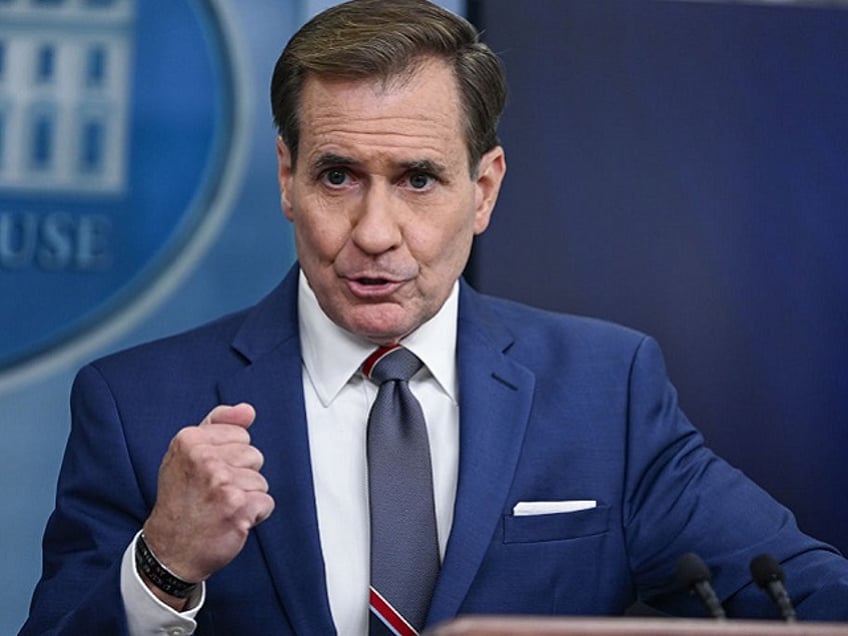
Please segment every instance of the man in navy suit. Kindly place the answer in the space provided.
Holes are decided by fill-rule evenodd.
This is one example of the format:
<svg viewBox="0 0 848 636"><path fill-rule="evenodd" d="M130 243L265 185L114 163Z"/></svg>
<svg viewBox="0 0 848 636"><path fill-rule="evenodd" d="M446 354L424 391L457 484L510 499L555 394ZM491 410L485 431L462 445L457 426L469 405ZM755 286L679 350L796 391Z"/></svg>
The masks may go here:
<svg viewBox="0 0 848 636"><path fill-rule="evenodd" d="M255 306L195 330L98 360L80 371L72 393L72 430L44 543L44 568L23 633L88 634L295 634L366 634L369 614L369 504L365 445L368 411L378 391L360 369L375 346L400 343L425 363L409 383L427 421L440 570L430 599L427 626L460 614L619 615L638 602L672 615L704 615L697 602L673 582L676 559L695 550L712 566L715 590L731 617L774 617L777 611L747 573L754 555L770 552L782 563L801 619L848 619L848 563L833 549L799 532L790 512L704 447L702 438L680 412L656 343L641 334L599 321L552 314L477 294L460 279L474 238L487 227L507 165L495 131L506 93L500 63L467 22L423 0L355 0L315 17L290 41L275 69L272 86L282 207L294 230L299 261L277 289Z"/></svg>

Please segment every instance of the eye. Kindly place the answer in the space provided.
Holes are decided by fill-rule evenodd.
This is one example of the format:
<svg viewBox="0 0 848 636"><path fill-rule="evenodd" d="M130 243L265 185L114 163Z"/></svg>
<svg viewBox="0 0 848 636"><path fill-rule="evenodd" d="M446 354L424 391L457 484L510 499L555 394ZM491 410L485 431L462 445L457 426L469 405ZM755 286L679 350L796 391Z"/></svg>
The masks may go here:
<svg viewBox="0 0 848 636"><path fill-rule="evenodd" d="M435 178L431 175L421 172L417 172L409 175L407 180L410 187L415 190L424 190L432 186Z"/></svg>
<svg viewBox="0 0 848 636"><path fill-rule="evenodd" d="M331 187L339 187L345 185L348 180L348 174L346 170L339 168L331 168L324 171L321 176L321 180Z"/></svg>

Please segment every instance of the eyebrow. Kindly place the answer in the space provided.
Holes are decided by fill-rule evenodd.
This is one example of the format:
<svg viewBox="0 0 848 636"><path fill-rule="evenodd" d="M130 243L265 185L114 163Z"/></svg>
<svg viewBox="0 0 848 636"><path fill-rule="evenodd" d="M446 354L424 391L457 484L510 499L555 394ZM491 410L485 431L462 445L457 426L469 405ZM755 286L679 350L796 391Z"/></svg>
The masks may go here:
<svg viewBox="0 0 848 636"><path fill-rule="evenodd" d="M316 158L311 167L314 172L317 173L331 167L346 166L354 166L359 165L359 162L351 157L332 153L324 153ZM406 171L412 171L429 173L438 176L443 176L447 171L446 165L427 159L420 159L400 162L399 166Z"/></svg>
<svg viewBox="0 0 848 636"><path fill-rule="evenodd" d="M315 172L319 172L329 167L340 166L349 166L359 163L352 158L331 153L326 153L319 156L312 164L312 168Z"/></svg>
<svg viewBox="0 0 848 636"><path fill-rule="evenodd" d="M431 174L437 176L444 176L448 169L444 165L427 159L401 162L401 167L408 171L422 172Z"/></svg>

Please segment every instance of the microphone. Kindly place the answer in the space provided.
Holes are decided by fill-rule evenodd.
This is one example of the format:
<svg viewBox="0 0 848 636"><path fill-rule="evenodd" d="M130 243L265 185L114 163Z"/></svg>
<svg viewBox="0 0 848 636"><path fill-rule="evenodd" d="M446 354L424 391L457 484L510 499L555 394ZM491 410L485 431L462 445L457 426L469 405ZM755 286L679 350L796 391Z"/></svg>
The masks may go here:
<svg viewBox="0 0 848 636"><path fill-rule="evenodd" d="M718 619L726 618L725 612L711 584L711 574L708 567L697 554L690 552L681 556L677 563L677 577L680 584L698 596L708 611L711 617Z"/></svg>
<svg viewBox="0 0 848 636"><path fill-rule="evenodd" d="M784 585L785 578L783 570L777 560L769 554L761 554L750 561L750 571L756 584L765 591L778 607L782 617L787 622L793 622L796 618L795 611L787 591Z"/></svg>

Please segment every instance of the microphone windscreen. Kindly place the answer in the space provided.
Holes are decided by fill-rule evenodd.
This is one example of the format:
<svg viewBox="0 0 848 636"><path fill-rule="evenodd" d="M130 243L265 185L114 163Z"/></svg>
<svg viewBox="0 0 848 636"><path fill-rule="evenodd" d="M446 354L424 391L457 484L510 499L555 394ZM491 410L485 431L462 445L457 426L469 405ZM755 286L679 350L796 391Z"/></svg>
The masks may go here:
<svg viewBox="0 0 848 636"><path fill-rule="evenodd" d="M776 559L772 556L768 554L761 554L753 559L750 564L750 571L754 580L759 587L764 588L771 582L776 581L783 582L785 577L782 568Z"/></svg>
<svg viewBox="0 0 848 636"><path fill-rule="evenodd" d="M695 553L689 552L681 556L677 563L677 578L682 587L690 588L697 583L711 580L711 574L709 569L703 560Z"/></svg>

